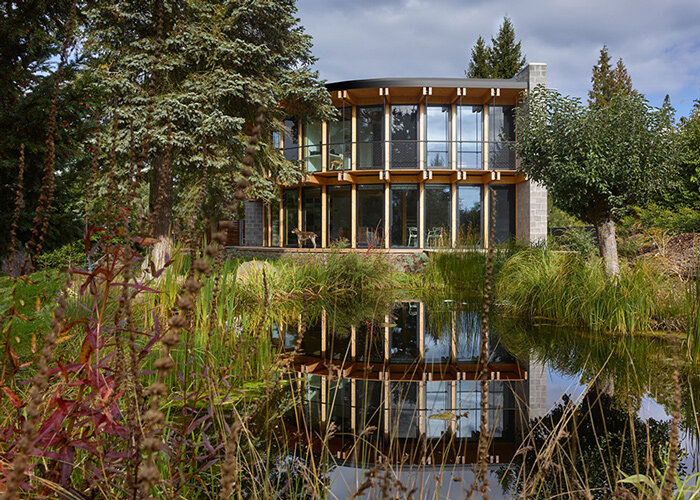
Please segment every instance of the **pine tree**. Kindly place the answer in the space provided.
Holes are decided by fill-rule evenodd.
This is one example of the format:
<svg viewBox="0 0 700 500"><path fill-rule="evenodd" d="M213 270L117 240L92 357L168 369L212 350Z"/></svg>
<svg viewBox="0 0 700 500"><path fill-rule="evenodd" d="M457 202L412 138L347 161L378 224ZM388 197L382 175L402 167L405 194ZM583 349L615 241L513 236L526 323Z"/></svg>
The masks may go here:
<svg viewBox="0 0 700 500"><path fill-rule="evenodd" d="M526 59L522 56L521 49L521 41L515 42L515 31L509 17L505 17L496 38L492 37L491 42L492 47L489 56L489 64L492 69L491 74L492 78L499 78L508 79L513 77L526 65Z"/></svg>
<svg viewBox="0 0 700 500"><path fill-rule="evenodd" d="M513 77L526 65L526 58L522 55L521 42L515 42L515 31L511 21L508 17L504 17L503 23L500 27L496 38L492 37L490 46L486 44L482 36L480 36L471 51L471 57L466 74L468 78L499 78L508 79Z"/></svg>
<svg viewBox="0 0 700 500"><path fill-rule="evenodd" d="M609 55L607 46L605 44L600 52L598 63L592 68L592 88L589 92L589 105L594 106L604 106L608 105L612 97L617 93L623 93L629 95L635 92L632 86L631 79L621 57L614 68L610 64L611 59Z"/></svg>
<svg viewBox="0 0 700 500"><path fill-rule="evenodd" d="M327 92L312 69L311 40L297 23L295 0L250 0L246 1L182 0L122 0L117 4L108 0L98 0L89 13L89 48L92 59L90 66L103 86L109 89L116 100L122 128L125 132L133 125L137 139L144 138L150 81L155 82L148 162L151 208L155 206L157 193L163 192L165 204L153 224L153 235L167 235L175 217L197 197L203 168L207 168L209 183L204 204L210 217L219 218L225 211L234 189L231 180L242 166L240 161L245 151L246 134L260 104L268 109L261 138L269 137L287 113L299 116L325 116L332 111ZM286 162L267 140L262 140L251 187L270 195L277 178L293 175L296 167ZM123 132L119 137L121 154L128 156L129 134ZM172 163L169 169L164 167L164 159L170 143ZM162 176L162 170L171 171L172 175ZM202 156L205 143L208 158Z"/></svg>
<svg viewBox="0 0 700 500"><path fill-rule="evenodd" d="M479 36L475 45L471 51L471 58L466 75L469 78L491 78L491 68L489 63L491 51L490 47L487 46L482 36Z"/></svg>

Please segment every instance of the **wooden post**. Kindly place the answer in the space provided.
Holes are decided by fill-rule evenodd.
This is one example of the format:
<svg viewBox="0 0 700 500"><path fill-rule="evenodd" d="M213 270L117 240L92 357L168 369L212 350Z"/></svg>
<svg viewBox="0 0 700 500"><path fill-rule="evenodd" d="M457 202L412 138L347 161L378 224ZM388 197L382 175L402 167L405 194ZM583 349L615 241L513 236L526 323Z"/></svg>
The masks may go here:
<svg viewBox="0 0 700 500"><path fill-rule="evenodd" d="M384 248L389 248L390 246L389 232L390 204L390 185L387 181L384 185L384 230L383 228L384 236Z"/></svg>
<svg viewBox="0 0 700 500"><path fill-rule="evenodd" d="M418 107L419 119L419 169L423 170L427 168L425 164L426 136L426 131L425 129L427 121L427 105L423 103L419 103Z"/></svg>
<svg viewBox="0 0 700 500"><path fill-rule="evenodd" d="M425 360L425 316L424 303L419 301L418 313L419 313L418 319L419 351L419 362L424 364Z"/></svg>
<svg viewBox="0 0 700 500"><path fill-rule="evenodd" d="M482 157L483 165L483 169L487 171L489 167L488 154L489 150L488 135L489 120L488 119L488 105L484 104L483 107L482 119L483 127L483 136L482 140L483 144L483 159Z"/></svg>
<svg viewBox="0 0 700 500"><path fill-rule="evenodd" d="M450 151L452 167L453 171L457 169L457 153L459 145L457 141L460 139L457 135L457 106L455 102L451 106L451 134L449 143L450 145Z"/></svg>
<svg viewBox="0 0 700 500"><path fill-rule="evenodd" d="M357 185L353 183L351 187L351 248L357 248ZM353 155L353 163L355 158Z"/></svg>
<svg viewBox="0 0 700 500"><path fill-rule="evenodd" d="M327 186L324 184L321 188L321 222L322 226L321 231L321 248L327 248L328 232L328 217L327 202Z"/></svg>
<svg viewBox="0 0 700 500"><path fill-rule="evenodd" d="M284 200L283 191L281 191L282 194L280 198L279 218L280 222L279 227L279 246L280 248L284 247Z"/></svg>
<svg viewBox="0 0 700 500"><path fill-rule="evenodd" d="M351 149L351 170L357 170L357 106L352 105L352 109L351 130L351 142L352 140Z"/></svg>
<svg viewBox="0 0 700 500"><path fill-rule="evenodd" d="M490 217L489 182L482 184L482 230L483 248L488 249L489 245L489 227Z"/></svg>
<svg viewBox="0 0 700 500"><path fill-rule="evenodd" d="M423 250L424 246L425 224L425 219L426 215L425 210L425 183L419 183L419 222L419 243L418 248Z"/></svg>
<svg viewBox="0 0 700 500"><path fill-rule="evenodd" d="M327 314L324 308L321 315L321 357L325 359L328 351L327 344L328 340L327 331Z"/></svg>
<svg viewBox="0 0 700 500"><path fill-rule="evenodd" d="M457 215L458 209L458 201L457 197L458 193L458 182L452 182L451 185L451 244L452 248L457 248L458 228L458 219Z"/></svg>
<svg viewBox="0 0 700 500"><path fill-rule="evenodd" d="M327 140L328 126L326 119L322 122L321 139L321 144L322 166L322 171L324 172L328 170L328 144Z"/></svg>

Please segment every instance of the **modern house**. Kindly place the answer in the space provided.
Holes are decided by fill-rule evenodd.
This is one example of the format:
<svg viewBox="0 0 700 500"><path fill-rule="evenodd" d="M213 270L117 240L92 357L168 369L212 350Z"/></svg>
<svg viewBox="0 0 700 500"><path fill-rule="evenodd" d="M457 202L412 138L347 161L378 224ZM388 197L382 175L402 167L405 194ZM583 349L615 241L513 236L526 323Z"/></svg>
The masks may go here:
<svg viewBox="0 0 700 500"><path fill-rule="evenodd" d="M315 233L318 249L340 244L347 247L415 251L433 247L487 246L489 242L501 243L511 238L533 243L546 238L547 216L546 190L517 172L517 159L512 149L515 139L514 110L524 91L546 82L546 64L531 63L512 79L421 78L398 78L347 81L326 85L339 115L338 121L301 123L290 118L282 131L273 138L287 159L299 163L304 173L301 184L282 186L281 201L273 203L250 201L245 202L246 218L244 245L259 247L298 247L296 230ZM491 238L483 238L486 227L490 229Z"/></svg>

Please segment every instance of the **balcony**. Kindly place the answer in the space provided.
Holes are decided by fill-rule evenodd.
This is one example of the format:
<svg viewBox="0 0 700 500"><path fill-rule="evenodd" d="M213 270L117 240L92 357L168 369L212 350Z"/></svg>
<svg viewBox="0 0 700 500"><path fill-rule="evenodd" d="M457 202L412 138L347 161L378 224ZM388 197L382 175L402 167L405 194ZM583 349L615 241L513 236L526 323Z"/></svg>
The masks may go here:
<svg viewBox="0 0 700 500"><path fill-rule="evenodd" d="M389 164L391 170L415 170L420 168L420 151L424 152L424 169L435 169L480 170L484 169L484 151L488 150L488 170L516 170L516 159L514 149L515 141L443 141L397 140L389 142ZM365 141L355 143L357 156L355 170L385 170L386 141ZM352 170L353 142L326 144L326 171ZM312 145L303 147L303 162L306 173L320 172L322 168L322 145ZM453 153L454 149L457 164L453 166ZM285 150L287 157L293 156L297 153L289 155L290 150Z"/></svg>

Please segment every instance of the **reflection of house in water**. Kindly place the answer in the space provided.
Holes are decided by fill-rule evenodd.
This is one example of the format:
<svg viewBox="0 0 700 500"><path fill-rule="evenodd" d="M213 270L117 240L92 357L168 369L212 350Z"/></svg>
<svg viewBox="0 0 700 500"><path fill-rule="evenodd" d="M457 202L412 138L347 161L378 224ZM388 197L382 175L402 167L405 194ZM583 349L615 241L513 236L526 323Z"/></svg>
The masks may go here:
<svg viewBox="0 0 700 500"><path fill-rule="evenodd" d="M461 306L431 311L422 302L402 302L394 305L393 311L382 318L364 321L343 331L328 327L333 323L325 313L316 324L306 326L288 325L282 339L287 350L298 349L291 363L291 369L303 408L294 425L314 436L326 423L334 422L335 432L328 444L336 457L360 464L376 462L377 453L408 464L475 463L480 421L481 394L478 367L481 327L478 312ZM488 417L491 438L490 453L492 462L509 462L520 444L524 427L529 419L529 387L534 385L526 365L515 358L499 344L497 332L490 335ZM535 383L539 395L546 380Z"/></svg>

